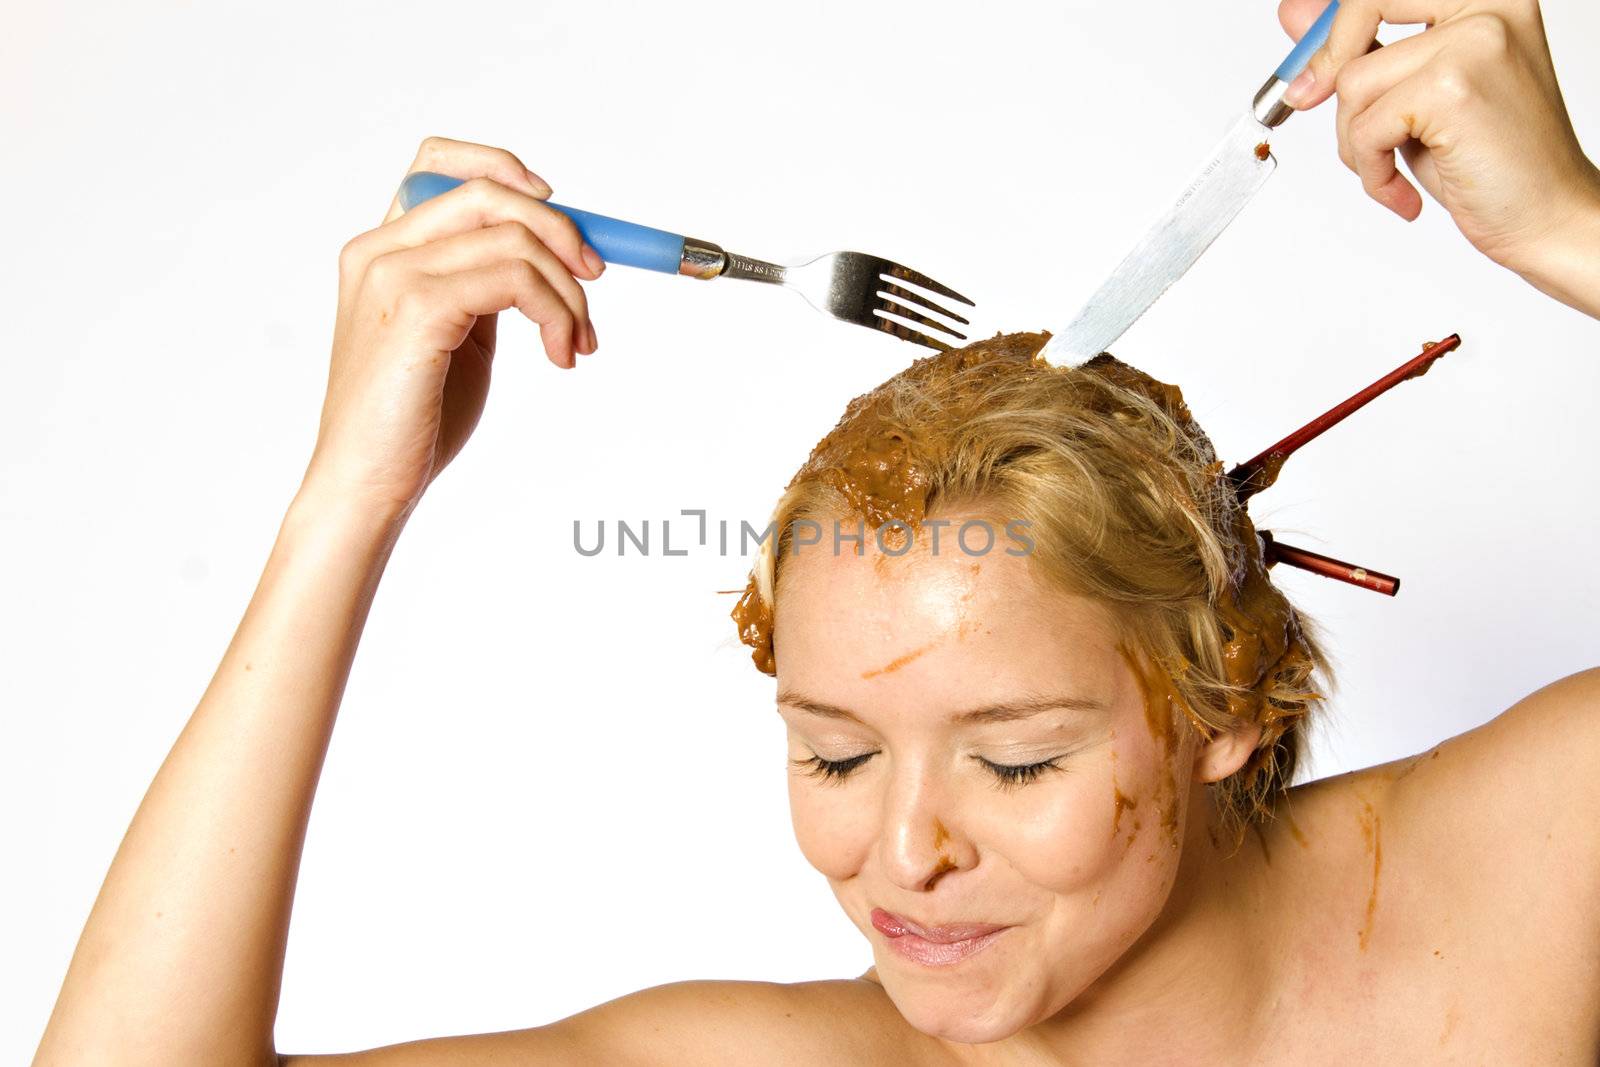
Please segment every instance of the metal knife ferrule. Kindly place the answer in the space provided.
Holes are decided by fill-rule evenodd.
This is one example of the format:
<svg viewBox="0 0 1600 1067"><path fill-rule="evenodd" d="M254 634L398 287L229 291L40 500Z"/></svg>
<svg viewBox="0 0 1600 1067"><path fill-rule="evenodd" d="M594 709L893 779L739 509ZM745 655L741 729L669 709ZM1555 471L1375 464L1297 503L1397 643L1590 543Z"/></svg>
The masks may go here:
<svg viewBox="0 0 1600 1067"><path fill-rule="evenodd" d="M1268 128L1274 128L1282 123L1295 111L1282 100L1289 83L1274 74L1263 85L1254 97L1252 111L1256 119Z"/></svg>

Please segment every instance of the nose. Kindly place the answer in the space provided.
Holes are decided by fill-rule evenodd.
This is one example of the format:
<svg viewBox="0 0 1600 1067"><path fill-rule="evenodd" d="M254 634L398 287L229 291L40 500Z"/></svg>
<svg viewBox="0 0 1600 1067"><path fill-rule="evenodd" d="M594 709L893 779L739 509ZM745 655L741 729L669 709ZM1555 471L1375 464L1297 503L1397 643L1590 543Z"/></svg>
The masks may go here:
<svg viewBox="0 0 1600 1067"><path fill-rule="evenodd" d="M975 849L961 832L959 814L951 809L950 796L933 774L907 767L895 775L887 796L879 845L883 864L888 878L895 884L909 891L928 891L949 872L971 868L976 862Z"/></svg>

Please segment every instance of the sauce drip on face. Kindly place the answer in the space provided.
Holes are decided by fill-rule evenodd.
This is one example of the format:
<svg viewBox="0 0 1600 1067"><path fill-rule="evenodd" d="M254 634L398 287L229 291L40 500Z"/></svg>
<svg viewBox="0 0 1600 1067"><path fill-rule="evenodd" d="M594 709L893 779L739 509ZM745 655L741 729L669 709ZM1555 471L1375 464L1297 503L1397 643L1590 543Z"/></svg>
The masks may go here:
<svg viewBox="0 0 1600 1067"><path fill-rule="evenodd" d="M1138 799L1123 793L1117 778L1117 769L1116 732L1113 728L1110 732L1110 759L1114 809L1112 831L1112 838L1119 836L1121 819L1125 810L1137 809ZM1139 821L1135 819L1126 844L1130 848L1137 835L1141 825Z"/></svg>
<svg viewBox="0 0 1600 1067"><path fill-rule="evenodd" d="M1176 849L1179 845L1179 789L1175 756L1178 745L1177 726L1174 707L1188 708L1164 670L1143 667L1137 657L1123 644L1119 643L1118 652L1139 680L1144 699L1146 725L1151 735L1161 746L1163 768L1155 796L1155 802L1159 808L1161 829L1169 845Z"/></svg>

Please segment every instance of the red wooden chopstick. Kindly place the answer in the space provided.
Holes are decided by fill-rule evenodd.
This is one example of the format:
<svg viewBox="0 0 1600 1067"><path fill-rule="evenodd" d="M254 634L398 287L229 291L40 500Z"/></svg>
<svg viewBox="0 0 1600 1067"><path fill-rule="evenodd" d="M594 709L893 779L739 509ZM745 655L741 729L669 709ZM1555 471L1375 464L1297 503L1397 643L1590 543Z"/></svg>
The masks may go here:
<svg viewBox="0 0 1600 1067"><path fill-rule="evenodd" d="M1458 347L1461 339L1454 333L1441 341L1425 343L1421 353L1359 392L1313 420L1253 458L1233 468L1227 476L1234 484L1241 502L1271 484L1283 462L1298 449L1402 381L1425 373L1433 361Z"/></svg>
<svg viewBox="0 0 1600 1067"><path fill-rule="evenodd" d="M1459 346L1461 338L1453 333L1439 342L1425 342L1420 354L1228 473L1241 503L1275 481L1285 460L1298 449L1402 381L1425 374L1434 361ZM1391 596L1397 593L1401 579L1305 549L1278 542L1269 531L1258 531L1264 542L1263 560L1267 566L1280 562Z"/></svg>
<svg viewBox="0 0 1600 1067"><path fill-rule="evenodd" d="M1270 531L1258 531L1265 544L1263 560L1268 567L1280 562L1327 577L1343 581L1390 596L1396 595L1400 584L1400 578L1359 566L1308 550L1276 541Z"/></svg>

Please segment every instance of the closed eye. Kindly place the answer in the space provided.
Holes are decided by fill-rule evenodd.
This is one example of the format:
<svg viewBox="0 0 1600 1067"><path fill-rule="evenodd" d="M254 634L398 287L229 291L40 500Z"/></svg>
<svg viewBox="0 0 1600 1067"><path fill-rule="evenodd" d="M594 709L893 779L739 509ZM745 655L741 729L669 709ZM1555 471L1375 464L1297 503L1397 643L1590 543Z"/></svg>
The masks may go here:
<svg viewBox="0 0 1600 1067"><path fill-rule="evenodd" d="M1049 770L1063 770L1056 761L1059 757L1028 765L1003 765L975 756L995 777L998 785L1003 790L1008 790L1016 785L1032 783ZM792 764L813 768L807 772L810 776L833 782L841 781L849 776L876 753L868 753L840 761L830 761L814 755L807 759L791 759Z"/></svg>

